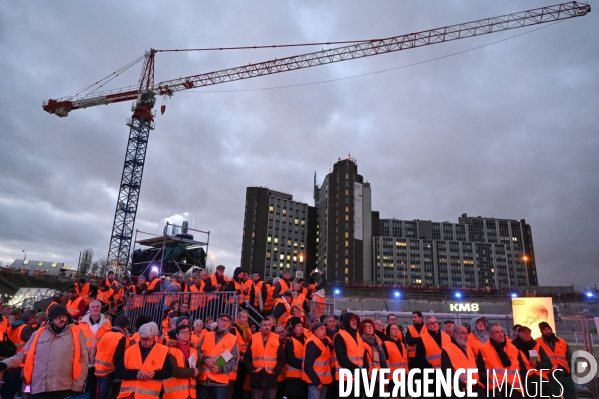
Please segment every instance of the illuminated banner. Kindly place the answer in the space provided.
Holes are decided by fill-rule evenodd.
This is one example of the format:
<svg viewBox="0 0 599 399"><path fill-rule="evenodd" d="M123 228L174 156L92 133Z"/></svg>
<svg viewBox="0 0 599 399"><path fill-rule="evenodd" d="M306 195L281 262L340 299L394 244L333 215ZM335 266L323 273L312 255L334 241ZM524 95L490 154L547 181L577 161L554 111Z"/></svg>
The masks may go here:
<svg viewBox="0 0 599 399"><path fill-rule="evenodd" d="M536 339L541 336L541 333L538 326L539 322L548 322L555 333L555 323L553 310L552 297L529 297L527 298L512 298L512 305L513 319L514 325L518 324L529 327L532 332L532 337Z"/></svg>
<svg viewBox="0 0 599 399"><path fill-rule="evenodd" d="M362 204L363 198L363 187L361 183L354 182L354 239L359 240L363 240L363 228L362 224L363 214L363 208Z"/></svg>

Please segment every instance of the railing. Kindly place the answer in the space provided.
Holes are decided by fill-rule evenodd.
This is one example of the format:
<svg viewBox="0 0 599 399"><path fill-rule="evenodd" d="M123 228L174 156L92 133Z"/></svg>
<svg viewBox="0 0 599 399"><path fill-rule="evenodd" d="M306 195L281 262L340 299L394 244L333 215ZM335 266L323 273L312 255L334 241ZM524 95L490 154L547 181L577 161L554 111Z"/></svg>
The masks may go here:
<svg viewBox="0 0 599 399"><path fill-rule="evenodd" d="M236 319L239 301L236 292L217 292L213 293L187 292L180 293L159 293L144 295L130 294L126 299L124 306L124 313L130 318L131 322L129 331L135 332L135 320L142 315L149 316L159 327L162 331L162 322L166 316L172 309L169 309L169 305L174 301L178 301L189 304L189 312L191 316L190 322L192 323L198 319L205 321L207 317L212 317L216 320L220 314L225 313L231 316L232 320Z"/></svg>
<svg viewBox="0 0 599 399"><path fill-rule="evenodd" d="M309 307L309 311L311 315L316 315L320 317L320 316L325 315L333 315L334 313L334 307L333 303L327 303L315 301L310 301L308 300Z"/></svg>

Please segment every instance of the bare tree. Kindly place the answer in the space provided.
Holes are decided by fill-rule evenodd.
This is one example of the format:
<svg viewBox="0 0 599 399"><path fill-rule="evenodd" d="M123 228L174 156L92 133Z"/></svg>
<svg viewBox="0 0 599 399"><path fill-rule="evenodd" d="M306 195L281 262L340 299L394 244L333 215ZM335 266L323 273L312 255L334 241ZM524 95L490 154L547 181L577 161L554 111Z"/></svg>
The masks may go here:
<svg viewBox="0 0 599 399"><path fill-rule="evenodd" d="M106 262L105 258L100 258L94 262L93 263L91 269L91 274L94 275L98 275L100 272L102 268L102 264L106 263Z"/></svg>
<svg viewBox="0 0 599 399"><path fill-rule="evenodd" d="M93 249L89 248L83 251L79 268L79 273L84 276L90 273L91 268L92 270L93 256Z"/></svg>

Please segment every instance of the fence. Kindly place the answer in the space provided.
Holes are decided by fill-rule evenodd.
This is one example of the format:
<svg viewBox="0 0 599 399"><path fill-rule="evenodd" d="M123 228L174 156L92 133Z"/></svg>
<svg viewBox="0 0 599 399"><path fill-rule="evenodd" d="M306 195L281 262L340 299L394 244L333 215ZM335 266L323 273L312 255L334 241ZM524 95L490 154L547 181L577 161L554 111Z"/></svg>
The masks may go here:
<svg viewBox="0 0 599 399"><path fill-rule="evenodd" d="M234 321L238 311L238 298L236 292L201 293L193 292L186 292L184 293L158 293L146 295L139 295L131 294L127 297L124 308L126 315L131 319L130 329L131 333L135 331L135 320L142 315L149 316L159 327L162 331L162 322L170 310L170 305L175 301L189 306L190 320L192 324L195 319L200 319L204 321L209 317L216 319L220 314L225 313L229 314Z"/></svg>

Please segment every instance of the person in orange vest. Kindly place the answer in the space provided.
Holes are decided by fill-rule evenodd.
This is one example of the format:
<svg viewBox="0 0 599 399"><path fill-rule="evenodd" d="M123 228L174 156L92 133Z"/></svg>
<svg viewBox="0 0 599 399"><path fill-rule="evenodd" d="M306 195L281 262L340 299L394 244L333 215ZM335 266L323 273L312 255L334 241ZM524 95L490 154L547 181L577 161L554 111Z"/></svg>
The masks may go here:
<svg viewBox="0 0 599 399"><path fill-rule="evenodd" d="M7 369L18 369L20 374L22 368L26 384L30 386L31 399L40 398L64 399L82 392L87 377L88 367L88 357L85 337L77 325L69 324L69 313L64 305L56 305L50 310L49 321L46 327L37 331L26 344L23 350L12 357L0 361L0 371Z"/></svg>
<svg viewBox="0 0 599 399"><path fill-rule="evenodd" d="M331 353L332 345L327 336L325 324L318 322L311 326L312 335L306 339L305 346L305 358L303 364L302 378L308 385L308 399L325 399L327 395L326 393L328 388L333 382L331 359Z"/></svg>
<svg viewBox="0 0 599 399"><path fill-rule="evenodd" d="M418 311L414 311L412 314L412 324L407 330L405 337L405 342L407 346L408 354L408 361L410 369L417 368L422 368L424 361L424 357L418 358L416 356L416 348L417 344L421 342L420 333L424 327L423 318L422 313Z"/></svg>
<svg viewBox="0 0 599 399"><path fill-rule="evenodd" d="M435 316L427 315L425 318L425 329L420 332L421 339L416 348L416 357L426 359L422 362L423 368L431 368L436 369L440 368L441 352L444 345L451 342L451 337L441 330L439 323Z"/></svg>
<svg viewBox="0 0 599 399"><path fill-rule="evenodd" d="M264 315L267 315L271 313L273 309L274 305L274 292L275 288L272 282L264 284L266 285L266 298L264 301L264 312L263 310Z"/></svg>
<svg viewBox="0 0 599 399"><path fill-rule="evenodd" d="M339 330L339 328L334 316L330 315L331 316L326 316L324 320L324 324L326 325L326 329L327 337L332 341L334 337L334 336Z"/></svg>
<svg viewBox="0 0 599 399"><path fill-rule="evenodd" d="M407 377L408 367L408 363L407 350L404 344L401 340L401 332L399 328L396 324L392 323L387 325L385 332L386 338L383 342L383 348L387 361L387 365L389 368L392 375L395 370L401 369L405 370ZM390 382L390 390L392 393L394 386L393 382Z"/></svg>
<svg viewBox="0 0 599 399"><path fill-rule="evenodd" d="M530 328L525 326L519 326L518 331L518 336L512 340L512 344L521 352L522 361L526 368L521 375L526 375L529 370L533 370L530 375L526 380L527 392L532 393L537 392L540 397L551 397L549 381L550 373L546 371L540 371L543 369L548 370L552 370L552 364L550 359L545 351L532 337ZM543 383L540 382L542 378Z"/></svg>
<svg viewBox="0 0 599 399"><path fill-rule="evenodd" d="M52 306L63 303L62 302L62 294L58 292L54 294L52 298L52 302L47 307L45 312L48 314Z"/></svg>
<svg viewBox="0 0 599 399"><path fill-rule="evenodd" d="M374 369L378 369L387 368L386 357L381 340L375 333L374 321L370 319L365 319L361 321L359 329L366 351L369 372L371 376Z"/></svg>
<svg viewBox="0 0 599 399"><path fill-rule="evenodd" d="M132 346L126 350L123 359L117 364L116 368L115 377L122 380L118 398L153 399L158 398L162 389L164 380L171 378L172 374L172 365L171 356L167 347L156 342L155 338L158 333L158 327L154 321L141 326L139 330L140 342Z"/></svg>
<svg viewBox="0 0 599 399"><path fill-rule="evenodd" d="M520 351L513 345L507 341L502 327L496 323L489 323L488 328L489 338L486 343L481 346L476 362L478 369L478 375L480 380L486 387L487 392L487 397L516 397L518 398L523 396L523 389L521 381L520 371L524 369L522 362Z"/></svg>
<svg viewBox="0 0 599 399"><path fill-rule="evenodd" d="M172 376L173 377L163 383L164 391L163 399L196 398L196 380L199 376L200 372L197 367L199 357L198 350L191 340L191 329L189 325L181 324L175 330L176 340L168 340L166 345L168 346L173 369Z"/></svg>
<svg viewBox="0 0 599 399"><path fill-rule="evenodd" d="M83 316L86 312L86 308L85 301L77 295L76 289L72 288L67 291L67 296L68 300L66 306L67 310L73 319L73 320L77 320Z"/></svg>
<svg viewBox="0 0 599 399"><path fill-rule="evenodd" d="M278 383L275 399L283 399L285 395L286 387L286 377L287 365L286 362L283 370L279 375L277 379ZM279 338L279 344L283 347L283 351L287 340L287 335L289 331L283 327L278 326L274 328L273 333L277 334ZM249 377L248 375L247 390L252 390L249 382ZM271 321L271 325L276 325L276 321Z"/></svg>
<svg viewBox="0 0 599 399"><path fill-rule="evenodd" d="M19 353L24 350L26 344L34 333L34 329L32 325L35 321L34 316L36 311L30 310L25 310L18 319L11 324L7 331L8 337L16 347L16 353ZM21 370L17 369L6 370L4 377L5 382L0 389L0 395L3 397L14 397L21 387ZM13 353L8 354L12 355Z"/></svg>
<svg viewBox="0 0 599 399"><path fill-rule="evenodd" d="M325 289L320 289L313 293L312 296L313 309L312 309L311 313L320 317L326 313L326 308Z"/></svg>
<svg viewBox="0 0 599 399"><path fill-rule="evenodd" d="M95 359L95 374L97 381L97 399L108 399L114 382L116 365L121 361L127 348L127 341L126 332L129 326L130 320L126 315L122 314L116 317L114 324L110 331L103 335L98 344Z"/></svg>
<svg viewBox="0 0 599 399"><path fill-rule="evenodd" d="M291 317L288 322L288 328L290 328L285 345L285 356L287 364L286 387L286 396L290 399L300 399L305 398L308 393L306 382L302 378L303 361L305 357L305 344L304 325L301 319L297 317Z"/></svg>
<svg viewBox="0 0 599 399"><path fill-rule="evenodd" d="M469 336L469 344L475 356L477 356L481 346L487 342L489 338L489 334L487 330L489 323L485 317L473 317L471 323L471 332Z"/></svg>
<svg viewBox="0 0 599 399"><path fill-rule="evenodd" d="M254 292L255 290L253 307L259 310L262 315L264 315L265 306L265 302L267 298L268 294L268 287L264 280L262 280L259 273L254 272L252 277L254 284Z"/></svg>
<svg viewBox="0 0 599 399"><path fill-rule="evenodd" d="M253 335L248 346L244 360L246 368L250 376L250 385L252 389L252 398L257 399L274 399L277 391L278 379L286 364L285 359L284 347L280 344L278 335L272 332L272 322L268 317L261 321L260 331Z"/></svg>
<svg viewBox="0 0 599 399"><path fill-rule="evenodd" d="M217 319L217 327L215 331L206 333L200 343L201 351L199 364L201 364L202 371L198 385L198 393L201 398L224 399L229 395L233 394L234 385L238 375L239 347L236 336L230 333L231 321L231 316L226 313L221 313ZM225 364L219 365L219 357L227 351L232 355L229 359L221 358Z"/></svg>
<svg viewBox="0 0 599 399"><path fill-rule="evenodd" d="M95 399L96 395L95 359L96 357L97 345L100 340L111 328L111 324L104 314L101 313L102 303L98 300L91 300L89 307L89 313L82 317L79 323L79 327L86 337L87 348L90 361L89 364L89 368L88 377L86 385L86 392L89 392L90 398Z"/></svg>
<svg viewBox="0 0 599 399"><path fill-rule="evenodd" d="M249 315L247 311L243 310L243 311L238 312L236 321L233 326L234 327L237 340L239 347L239 353L240 355L236 381L234 387L235 393L243 393L243 387L246 379L247 373L244 362L244 357L247 350L247 346L253 334L250 326L248 322L249 318ZM243 395L234 395L241 398Z"/></svg>
<svg viewBox="0 0 599 399"><path fill-rule="evenodd" d="M441 370L450 370L450 379L453 380L455 374L458 369L476 369L477 372L472 377L479 382L478 369L476 363L476 357L468 344L468 340L469 334L465 326L455 326L452 332L451 342L443 347L441 355ZM468 386L467 374L464 373L459 376L459 384L457 388L460 391L466 393ZM485 398L485 392L482 383L475 383L471 390L475 392L478 398ZM451 398L457 398L453 390Z"/></svg>
<svg viewBox="0 0 599 399"><path fill-rule="evenodd" d="M218 265L214 274L210 275L210 277L206 283L204 288L205 292L224 291L228 285L229 279L224 275L225 269L225 265Z"/></svg>
<svg viewBox="0 0 599 399"><path fill-rule="evenodd" d="M109 271L105 279L101 280L101 284L100 282L101 286L102 284L110 287L113 283L115 280L115 272L113 271Z"/></svg>
<svg viewBox="0 0 599 399"><path fill-rule="evenodd" d="M562 338L558 338L554 333L550 325L546 322L540 322L539 326L542 336L536 339L540 347L548 356L552 364L552 369L557 371L551 373L554 378L549 378L550 383L550 387L554 397L558 397L563 389L563 399L577 399L576 387L572 379L572 372L570 369L572 354L566 341Z"/></svg>
<svg viewBox="0 0 599 399"><path fill-rule="evenodd" d="M139 329L140 329L142 325L152 322L152 321L151 317L144 315L139 315L135 320L134 325L135 323L135 331L137 332L133 333L129 338L128 336L127 344L127 348L134 345L139 343L140 342L139 333ZM157 341L157 336L156 339Z"/></svg>
<svg viewBox="0 0 599 399"><path fill-rule="evenodd" d="M291 290L292 286L291 285L291 271L289 270L285 270L283 274L283 277L277 281L275 285L274 296L275 299L279 298L285 291L290 290Z"/></svg>
<svg viewBox="0 0 599 399"><path fill-rule="evenodd" d="M86 282L86 278L81 278L74 286L75 289L79 297L81 297L85 302L87 307L90 303L93 295L92 294L92 287L90 283Z"/></svg>
<svg viewBox="0 0 599 399"><path fill-rule="evenodd" d="M451 320L445 320L443 323L443 332L445 332L448 336L452 337L453 335L453 330L455 326L455 322Z"/></svg>
<svg viewBox="0 0 599 399"><path fill-rule="evenodd" d="M98 287L98 291L96 297L96 298L101 304L101 312L106 313L111 310L114 305L114 290L108 286L102 284Z"/></svg>
<svg viewBox="0 0 599 399"><path fill-rule="evenodd" d="M205 328L204 330L204 324L203 320L199 319L195 319L193 323L193 329L192 333L191 338L197 348L199 348L199 344L204 335L208 332Z"/></svg>
<svg viewBox="0 0 599 399"><path fill-rule="evenodd" d="M272 315L277 321L278 326L286 327L287 321L291 316L290 312L291 308L290 305L293 299L293 294L291 290L286 290L283 294L281 298L275 299L274 307Z"/></svg>
<svg viewBox="0 0 599 399"><path fill-rule="evenodd" d="M335 336L333 342L334 348L334 352L331 356L336 359L333 365L336 369L335 381L340 379L339 368L346 368L353 374L356 369L368 368L367 354L364 341L358 331L358 327L361 319L356 315L348 312L343 315L342 324L342 328ZM354 393L353 390L348 397L352 397ZM333 386L338 385L336 381Z"/></svg>
<svg viewBox="0 0 599 399"><path fill-rule="evenodd" d="M189 292L196 293L204 293L204 283L201 277L201 272L194 272L192 279L193 283L189 285ZM205 295L197 295L199 294L193 295L193 293L190 297L190 308L193 313L196 309L205 307L206 301Z"/></svg>

